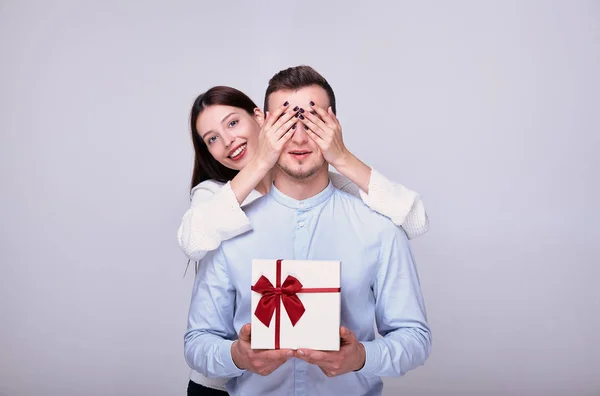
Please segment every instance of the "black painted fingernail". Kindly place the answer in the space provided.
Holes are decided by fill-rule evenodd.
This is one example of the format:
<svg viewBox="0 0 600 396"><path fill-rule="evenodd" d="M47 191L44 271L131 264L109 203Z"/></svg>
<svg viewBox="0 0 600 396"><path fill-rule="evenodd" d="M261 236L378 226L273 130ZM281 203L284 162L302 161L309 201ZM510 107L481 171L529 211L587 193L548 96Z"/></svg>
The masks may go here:
<svg viewBox="0 0 600 396"><path fill-rule="evenodd" d="M290 128L295 129L297 125L295 124Z"/></svg>
<svg viewBox="0 0 600 396"><path fill-rule="evenodd" d="M288 106L289 104L288 100L287 102L286 100L283 105L284 106Z"/></svg>
<svg viewBox="0 0 600 396"><path fill-rule="evenodd" d="M298 111L299 107L297 106L292 110L294 111Z"/></svg>
<svg viewBox="0 0 600 396"><path fill-rule="evenodd" d="M312 101L310 101L310 105L313 106L316 104Z"/></svg>
<svg viewBox="0 0 600 396"><path fill-rule="evenodd" d="M309 129L308 126L304 125L304 129L307 130Z"/></svg>
<svg viewBox="0 0 600 396"><path fill-rule="evenodd" d="M304 113L306 111L302 108L300 108L300 113Z"/></svg>
<svg viewBox="0 0 600 396"><path fill-rule="evenodd" d="M297 119L299 117L300 113L296 113L295 116Z"/></svg>
<svg viewBox="0 0 600 396"><path fill-rule="evenodd" d="M298 117L302 120L303 120L306 118L302 115L301 115Z"/></svg>

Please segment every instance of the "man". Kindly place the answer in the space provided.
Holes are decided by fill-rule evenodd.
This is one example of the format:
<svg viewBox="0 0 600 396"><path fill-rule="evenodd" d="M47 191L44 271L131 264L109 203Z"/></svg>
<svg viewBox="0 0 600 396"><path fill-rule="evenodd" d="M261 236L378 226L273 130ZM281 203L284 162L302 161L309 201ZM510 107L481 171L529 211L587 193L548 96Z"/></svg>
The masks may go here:
<svg viewBox="0 0 600 396"><path fill-rule="evenodd" d="M269 193L243 208L253 225L253 231L222 243L219 249L210 253L201 261L193 293L185 342L185 359L191 367L207 376L231 378L226 387L231 395L380 395L383 387L380 376L399 376L423 363L429 355L431 340L416 269L405 234L388 219L373 212L358 199L334 188L329 180L328 165L311 133L318 134L336 121L324 110L330 106L335 114L335 96L327 81L310 67L301 66L280 71L270 81L265 100L265 109L272 114L284 102L297 109L301 121L283 151L274 170L274 185ZM341 296L341 347L339 351L289 350L250 350L251 327L251 262L252 258L277 258L303 260L338 260L342 261ZM384 336L375 340L374 317L380 334Z"/></svg>

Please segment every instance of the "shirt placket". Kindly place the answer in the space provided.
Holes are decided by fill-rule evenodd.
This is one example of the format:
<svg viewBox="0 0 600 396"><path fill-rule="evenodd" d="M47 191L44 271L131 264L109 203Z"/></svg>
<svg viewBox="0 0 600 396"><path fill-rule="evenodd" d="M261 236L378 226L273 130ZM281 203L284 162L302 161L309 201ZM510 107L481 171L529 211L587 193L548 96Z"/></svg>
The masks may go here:
<svg viewBox="0 0 600 396"><path fill-rule="evenodd" d="M309 213L305 208L305 203L300 200L295 215L295 227L294 250L294 259L299 260L305 260L307 256L308 244L310 239L309 222ZM300 359L294 359L295 375L295 389L294 396L308 396L307 379L307 374L308 364Z"/></svg>

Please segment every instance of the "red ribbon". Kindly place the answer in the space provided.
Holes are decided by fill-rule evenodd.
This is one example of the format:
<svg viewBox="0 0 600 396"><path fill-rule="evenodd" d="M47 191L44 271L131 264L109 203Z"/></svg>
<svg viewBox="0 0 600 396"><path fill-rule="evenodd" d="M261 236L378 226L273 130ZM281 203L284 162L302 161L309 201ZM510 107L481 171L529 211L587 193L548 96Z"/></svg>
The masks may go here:
<svg viewBox="0 0 600 396"><path fill-rule="evenodd" d="M298 322L305 312L305 308L296 293L321 293L340 292L340 288L303 288L301 282L293 276L289 275L281 286L281 259L276 261L276 283L275 287L263 274L258 280L255 285L250 289L262 295L255 311L255 316L268 328L275 312L275 349L280 349L280 305L282 303L293 326Z"/></svg>

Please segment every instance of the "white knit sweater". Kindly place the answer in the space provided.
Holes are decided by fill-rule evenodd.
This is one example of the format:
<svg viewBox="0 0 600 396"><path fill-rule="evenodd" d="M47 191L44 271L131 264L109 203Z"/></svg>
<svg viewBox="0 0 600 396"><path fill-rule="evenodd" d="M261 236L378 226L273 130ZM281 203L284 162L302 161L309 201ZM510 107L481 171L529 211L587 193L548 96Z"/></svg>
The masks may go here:
<svg viewBox="0 0 600 396"><path fill-rule="evenodd" d="M210 180L201 183L191 191L191 205L184 215L178 231L178 241L185 254L192 260L198 261L204 257L207 252L217 249L222 242L253 229L242 208L262 195L254 189L240 206L229 182L223 183ZM368 194L361 190L345 176L331 172L329 174L332 184L337 188L360 198L372 209L390 218L394 224L403 228L410 240L428 231L429 221L423 203L417 193L391 181L376 171L372 169ZM229 379L207 378L192 369L190 376L191 381L213 388L224 390L223 386Z"/></svg>

